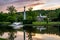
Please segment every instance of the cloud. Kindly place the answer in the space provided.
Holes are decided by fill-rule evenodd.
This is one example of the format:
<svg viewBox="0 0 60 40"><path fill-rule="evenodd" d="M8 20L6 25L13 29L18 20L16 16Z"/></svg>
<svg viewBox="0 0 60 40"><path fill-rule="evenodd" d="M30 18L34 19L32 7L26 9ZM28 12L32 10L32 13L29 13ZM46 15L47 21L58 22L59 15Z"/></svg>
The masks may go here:
<svg viewBox="0 0 60 40"><path fill-rule="evenodd" d="M30 7L31 6L41 5L43 1L39 0L0 0L0 11L6 11L6 9L7 7L12 5L16 7L17 10L24 6ZM41 4L40 5L40 3L41 3Z"/></svg>
<svg viewBox="0 0 60 40"><path fill-rule="evenodd" d="M46 0L45 4L36 6L33 8L37 10L37 8L42 9L48 10L49 9L53 9L60 8L60 0Z"/></svg>
<svg viewBox="0 0 60 40"><path fill-rule="evenodd" d="M53 8L51 9L60 7L60 0L0 0L0 11L6 11L7 7L12 5L15 6L15 7L18 11L23 10L23 6L26 6L26 8L33 7L34 10L42 9L46 9Z"/></svg>

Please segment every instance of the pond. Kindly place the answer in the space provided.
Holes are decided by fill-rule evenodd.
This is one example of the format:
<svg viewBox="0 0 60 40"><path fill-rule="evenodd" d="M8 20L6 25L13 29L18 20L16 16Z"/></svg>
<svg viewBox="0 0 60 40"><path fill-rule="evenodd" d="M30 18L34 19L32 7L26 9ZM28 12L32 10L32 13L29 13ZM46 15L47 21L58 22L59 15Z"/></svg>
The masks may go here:
<svg viewBox="0 0 60 40"><path fill-rule="evenodd" d="M33 40L60 40L60 36L59 36L55 34L35 34L37 35L33 36ZM19 32L19 30L16 35L18 36L14 39L17 40L23 40L23 32ZM0 36L0 38L8 38L8 36L9 38L8 33L4 33L4 35ZM26 40L27 40L27 36L26 35Z"/></svg>

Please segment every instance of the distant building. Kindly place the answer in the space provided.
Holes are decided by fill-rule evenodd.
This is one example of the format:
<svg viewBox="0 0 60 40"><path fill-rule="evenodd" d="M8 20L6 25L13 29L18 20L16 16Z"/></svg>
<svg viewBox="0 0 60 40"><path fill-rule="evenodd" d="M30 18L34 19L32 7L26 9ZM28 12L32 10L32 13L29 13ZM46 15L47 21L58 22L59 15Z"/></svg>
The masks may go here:
<svg viewBox="0 0 60 40"><path fill-rule="evenodd" d="M37 15L37 20L40 21L44 21L44 18L48 17L46 16L42 16L41 13L38 17Z"/></svg>

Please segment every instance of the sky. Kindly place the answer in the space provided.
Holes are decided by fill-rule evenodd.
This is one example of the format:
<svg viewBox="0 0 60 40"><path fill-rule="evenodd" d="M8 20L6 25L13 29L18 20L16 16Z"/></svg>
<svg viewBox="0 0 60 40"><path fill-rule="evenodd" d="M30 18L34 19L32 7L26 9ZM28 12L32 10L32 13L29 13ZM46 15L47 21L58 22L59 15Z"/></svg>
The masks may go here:
<svg viewBox="0 0 60 40"><path fill-rule="evenodd" d="M50 9L48 10L53 9L60 8L60 0L0 0L0 11L7 12L6 8L7 10L7 6L8 7L13 5L16 9L18 11L23 11L23 7L26 6L26 10L31 7L32 7L34 11L35 10L46 9L44 10Z"/></svg>

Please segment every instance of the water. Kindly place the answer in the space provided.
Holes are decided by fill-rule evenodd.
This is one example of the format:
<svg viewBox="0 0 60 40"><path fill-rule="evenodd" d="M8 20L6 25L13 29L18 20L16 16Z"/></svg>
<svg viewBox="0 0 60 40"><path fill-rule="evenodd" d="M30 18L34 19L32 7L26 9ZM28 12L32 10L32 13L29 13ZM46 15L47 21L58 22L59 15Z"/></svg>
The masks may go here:
<svg viewBox="0 0 60 40"><path fill-rule="evenodd" d="M35 34L37 35L33 36L33 40L60 40L60 36L59 36L55 34ZM14 39L17 40L23 40L23 32L17 32L16 36L17 35L18 36ZM8 36L9 38L8 33L4 33L4 35L0 36L0 38L8 38ZM26 40L27 40L27 36L26 35Z"/></svg>

